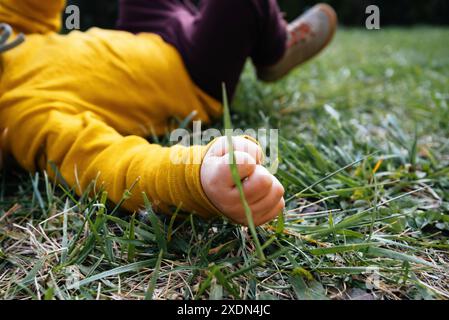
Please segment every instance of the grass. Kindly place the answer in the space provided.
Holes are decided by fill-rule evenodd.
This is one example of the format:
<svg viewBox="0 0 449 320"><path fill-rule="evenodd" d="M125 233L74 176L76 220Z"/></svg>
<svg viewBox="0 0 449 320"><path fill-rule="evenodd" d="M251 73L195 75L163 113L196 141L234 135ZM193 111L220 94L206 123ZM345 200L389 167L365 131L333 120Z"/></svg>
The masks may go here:
<svg viewBox="0 0 449 320"><path fill-rule="evenodd" d="M0 297L6 299L327 299L449 299L449 90L449 49L447 43L449 29L423 28L410 29L391 29L372 31L341 30L331 48L313 62L297 70L286 79L274 85L266 85L256 82L251 66L247 67L233 105L233 126L241 128L265 126L280 129L280 167L277 174L287 190L287 207L283 218L257 229L258 239L266 259L260 260L250 231L221 220L206 222L192 216L180 221L155 215L150 208L131 217L107 205L105 194L77 197L65 188L54 184L44 175L32 176L11 166L1 174L0 213Z"/></svg>

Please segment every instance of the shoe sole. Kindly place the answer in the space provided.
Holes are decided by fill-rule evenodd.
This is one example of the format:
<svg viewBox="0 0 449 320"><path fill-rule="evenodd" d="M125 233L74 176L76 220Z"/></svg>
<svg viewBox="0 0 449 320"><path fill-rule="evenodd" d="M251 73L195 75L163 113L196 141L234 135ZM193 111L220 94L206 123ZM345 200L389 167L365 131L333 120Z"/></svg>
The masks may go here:
<svg viewBox="0 0 449 320"><path fill-rule="evenodd" d="M329 24L330 30L329 34L321 48L312 55L303 61L300 62L290 69L282 73L278 74L267 74L263 75L258 72L258 77L261 81L268 82L275 82L281 79L287 75L291 71L297 67L302 65L306 63L321 53L330 43L334 37L338 27L338 18L336 13L334 9L330 6L324 3L320 3L313 7L323 11L329 19Z"/></svg>
<svg viewBox="0 0 449 320"><path fill-rule="evenodd" d="M316 54L316 55L320 53L329 45L335 35L336 32L338 27L338 18L336 13L334 9L330 6L324 3L321 3L317 5L321 10L323 10L330 20L331 31L323 46Z"/></svg>

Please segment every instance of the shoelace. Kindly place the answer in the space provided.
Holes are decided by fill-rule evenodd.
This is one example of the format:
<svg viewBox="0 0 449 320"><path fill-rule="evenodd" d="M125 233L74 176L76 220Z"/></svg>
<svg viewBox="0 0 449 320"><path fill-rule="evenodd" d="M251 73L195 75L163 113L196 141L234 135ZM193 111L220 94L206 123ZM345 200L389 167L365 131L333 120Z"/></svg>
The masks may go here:
<svg viewBox="0 0 449 320"><path fill-rule="evenodd" d="M20 33L14 40L8 43L8 41L11 36L13 32L11 26L5 23L1 23L0 26L0 54L12 49L16 47L25 41L25 37L24 34Z"/></svg>

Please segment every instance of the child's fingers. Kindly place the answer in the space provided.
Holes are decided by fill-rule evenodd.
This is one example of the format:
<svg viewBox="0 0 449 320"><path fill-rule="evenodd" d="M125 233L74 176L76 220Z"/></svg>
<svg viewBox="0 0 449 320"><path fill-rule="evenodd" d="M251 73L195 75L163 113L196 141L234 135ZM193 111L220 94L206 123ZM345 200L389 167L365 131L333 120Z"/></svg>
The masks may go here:
<svg viewBox="0 0 449 320"><path fill-rule="evenodd" d="M257 165L256 163L256 159L248 153L239 151L235 151L234 153L235 161L241 181L247 178L251 175L253 174L256 169ZM226 155L228 162L229 164L229 155ZM233 185L235 185L234 181L233 180Z"/></svg>
<svg viewBox="0 0 449 320"><path fill-rule="evenodd" d="M273 180L273 185L270 190L268 194L258 202L254 204L250 205L250 207L254 215L259 216L263 216L274 208L284 196L284 189L280 183L277 179L273 177L274 181Z"/></svg>
<svg viewBox="0 0 449 320"><path fill-rule="evenodd" d="M255 170L253 174L248 177L243 183L243 187L244 193L249 204L254 204L258 202L266 196L270 191L274 181L274 177L271 175L267 169L259 165L258 165Z"/></svg>
<svg viewBox="0 0 449 320"><path fill-rule="evenodd" d="M259 215L258 215L253 212L253 220L255 225L258 226L262 225L270 221L271 221L281 214L282 211L285 207L285 202L284 198L281 198L275 205L271 206L265 214ZM248 224L246 218L243 214L238 220L234 220L234 222L243 225L247 226Z"/></svg>
<svg viewBox="0 0 449 320"><path fill-rule="evenodd" d="M269 211L264 215L255 219L255 225L258 226L262 225L269 222L273 220L281 214L283 209L285 208L285 202L284 198L281 198L281 199L273 209Z"/></svg>
<svg viewBox="0 0 449 320"><path fill-rule="evenodd" d="M251 155L255 159L257 164L261 164L263 156L261 147L252 141L244 138L245 137L233 137L233 142L234 150L237 151L245 152ZM209 153L214 156L221 157L229 153L229 146L227 137L222 137L217 140L211 148L210 147Z"/></svg>
<svg viewBox="0 0 449 320"><path fill-rule="evenodd" d="M255 170L257 166L256 161L252 156L245 152L235 151L234 154L235 161L240 179L243 180L252 175ZM219 164L217 169L219 174L217 175L221 179L216 183L224 183L226 186L231 187L235 186L235 182L234 182L229 164L230 164L230 159L229 154L225 154L225 155L219 158Z"/></svg>
<svg viewBox="0 0 449 320"><path fill-rule="evenodd" d="M273 208L273 206L277 204L284 194L284 189L281 183L274 176L269 173L267 169L261 166L257 166L255 170L243 183L243 188L246 199L254 215L260 216L265 214ZM234 209L234 211L242 211L243 207L241 203L240 196L237 188L232 187L228 194L227 200L229 200L228 205L231 205Z"/></svg>
<svg viewBox="0 0 449 320"><path fill-rule="evenodd" d="M243 137L235 137L233 141L234 150L237 151L245 152L249 154L255 159L257 164L261 164L262 163L263 155L261 147L252 141L247 139Z"/></svg>

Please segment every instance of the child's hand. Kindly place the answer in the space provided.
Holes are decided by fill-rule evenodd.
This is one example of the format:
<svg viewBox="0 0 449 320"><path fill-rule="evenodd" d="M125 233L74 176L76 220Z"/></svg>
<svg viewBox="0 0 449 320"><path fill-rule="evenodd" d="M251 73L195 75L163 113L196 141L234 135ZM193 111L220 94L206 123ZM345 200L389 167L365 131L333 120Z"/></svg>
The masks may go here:
<svg viewBox="0 0 449 320"><path fill-rule="evenodd" d="M283 196L284 194L284 189L280 182L261 165L262 157L262 152L259 146L255 143L242 137L234 137L233 140L235 158L241 180L242 180L245 196L253 215L255 225L262 225L272 220L278 216L284 208L285 204ZM234 222L247 226L247 221L242 203L237 189L233 181L229 165L229 160L228 145L226 137L222 137L215 142L211 147L205 157L201 169L201 183L206 194L213 204L225 215Z"/></svg>

